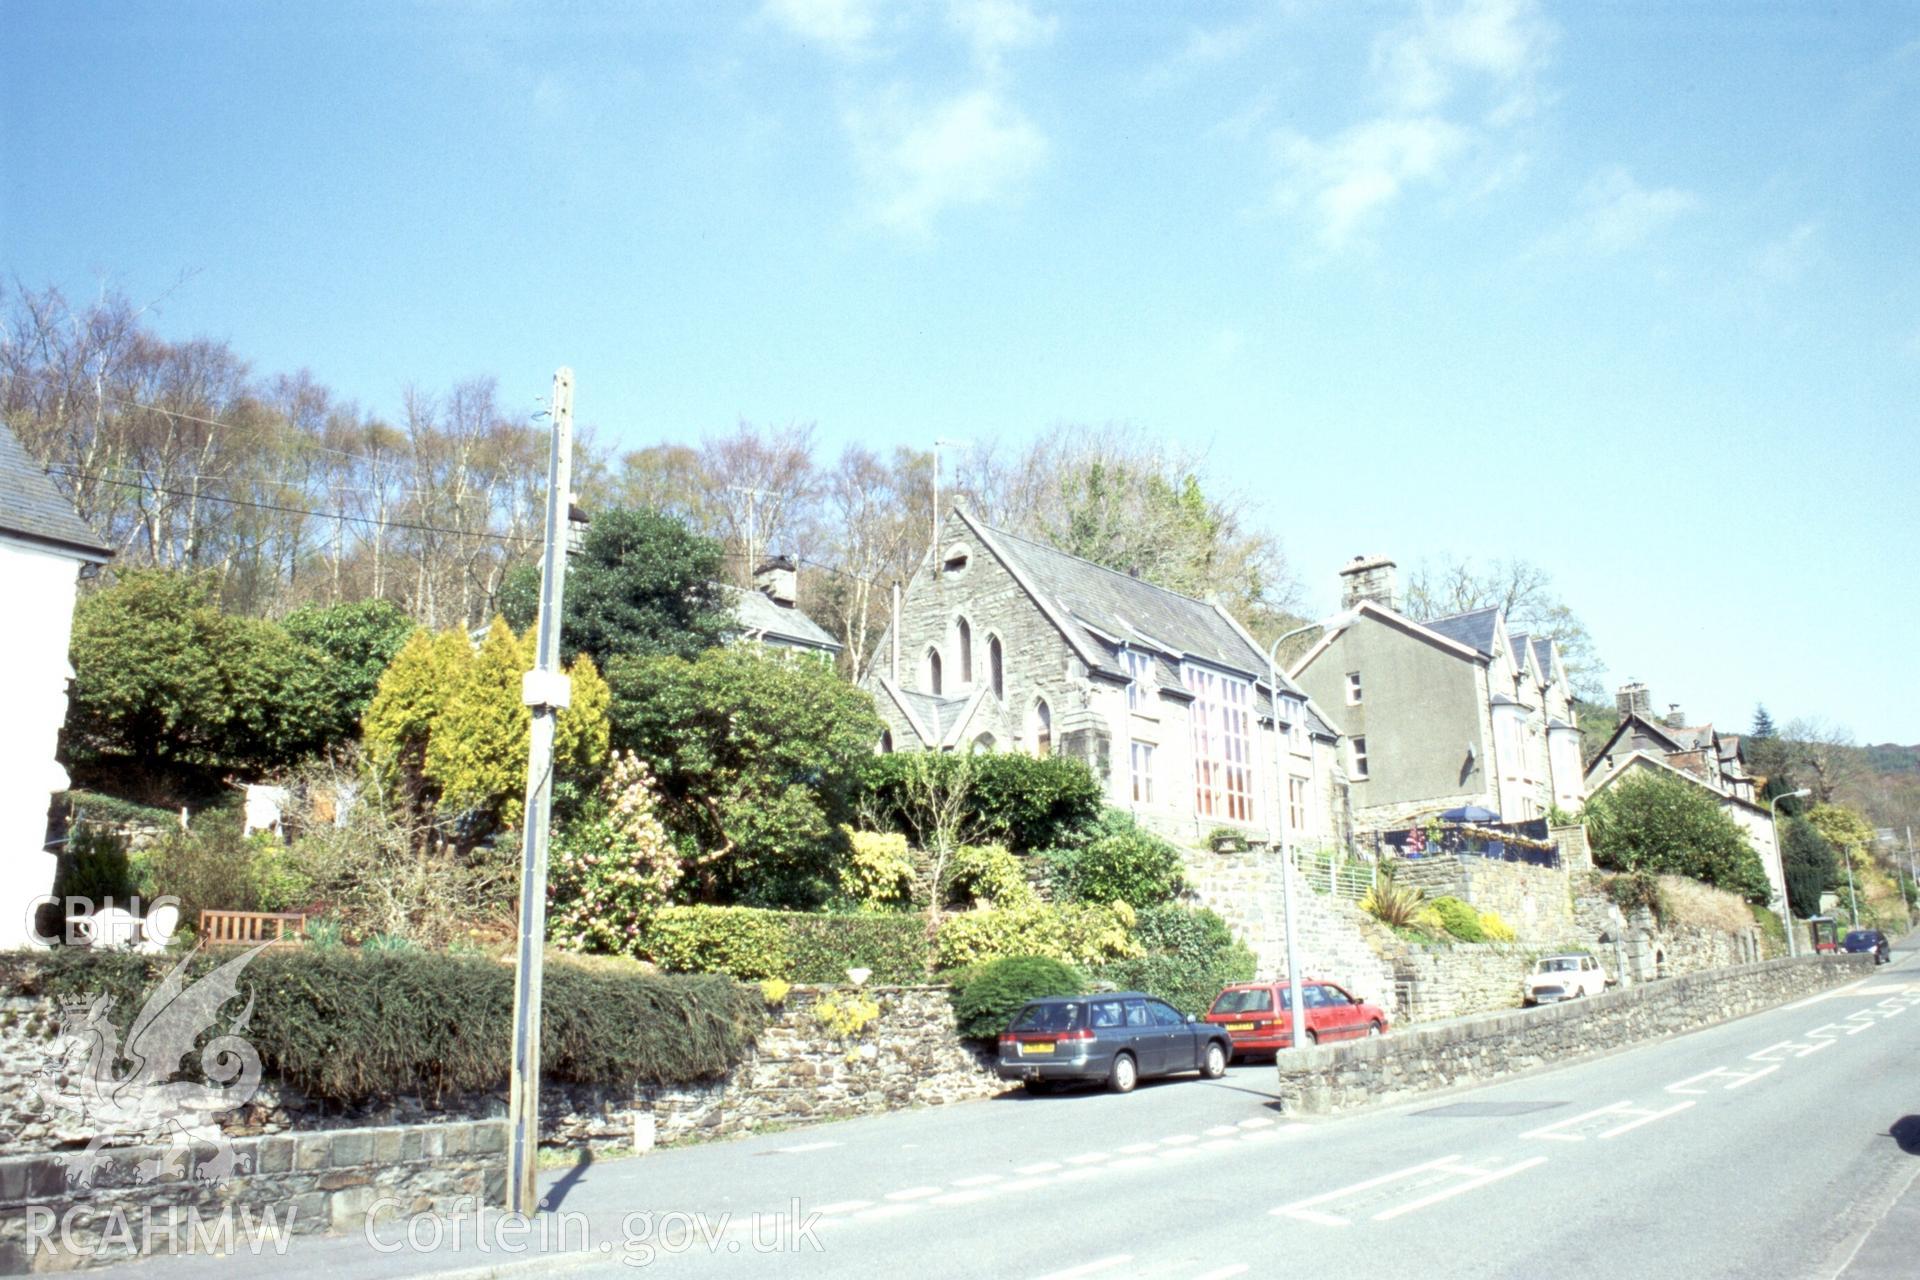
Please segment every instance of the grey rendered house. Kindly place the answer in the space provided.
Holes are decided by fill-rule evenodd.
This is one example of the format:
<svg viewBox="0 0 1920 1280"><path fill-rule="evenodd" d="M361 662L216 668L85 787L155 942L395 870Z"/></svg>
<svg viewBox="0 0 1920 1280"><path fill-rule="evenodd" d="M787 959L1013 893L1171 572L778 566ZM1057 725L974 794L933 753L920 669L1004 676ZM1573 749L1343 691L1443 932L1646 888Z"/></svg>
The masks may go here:
<svg viewBox="0 0 1920 1280"><path fill-rule="evenodd" d="M887 656L865 681L887 726L880 750L1003 751L1082 759L1105 785L1109 802L1169 836L1192 841L1225 827L1257 840L1282 837L1290 843L1327 843L1345 835L1345 804L1336 733L1300 689L1281 677L1276 721L1264 650L1220 605L1187 597L988 525L956 507L938 548L917 566L879 652Z"/></svg>
<svg viewBox="0 0 1920 1280"><path fill-rule="evenodd" d="M1332 717L1344 737L1355 827L1367 831L1394 829L1452 808L1478 805L1514 822L1544 817L1554 805L1571 814L1584 803L1585 785L1570 685L1556 647L1549 639L1510 632L1502 609L1486 608L1421 623L1400 614L1393 560L1361 556L1342 569L1342 611L1325 621L1320 639L1294 663L1288 675Z"/></svg>

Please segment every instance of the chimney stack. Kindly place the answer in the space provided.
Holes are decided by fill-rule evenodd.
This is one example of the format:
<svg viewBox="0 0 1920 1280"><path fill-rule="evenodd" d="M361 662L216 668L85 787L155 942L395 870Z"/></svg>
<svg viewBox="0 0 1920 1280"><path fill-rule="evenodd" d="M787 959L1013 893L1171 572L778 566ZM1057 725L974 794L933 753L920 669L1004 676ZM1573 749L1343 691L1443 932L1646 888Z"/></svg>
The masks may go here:
<svg viewBox="0 0 1920 1280"><path fill-rule="evenodd" d="M1341 609L1350 609L1364 599L1397 611L1400 607L1395 562L1387 556L1357 556L1339 571L1342 582Z"/></svg>
<svg viewBox="0 0 1920 1280"><path fill-rule="evenodd" d="M1647 722L1654 721L1650 691L1644 683L1634 680L1620 687L1616 694L1616 707L1621 716L1634 715Z"/></svg>
<svg viewBox="0 0 1920 1280"><path fill-rule="evenodd" d="M754 586L780 607L793 608L797 606L797 565L792 558L784 556L773 556L765 560L753 572Z"/></svg>

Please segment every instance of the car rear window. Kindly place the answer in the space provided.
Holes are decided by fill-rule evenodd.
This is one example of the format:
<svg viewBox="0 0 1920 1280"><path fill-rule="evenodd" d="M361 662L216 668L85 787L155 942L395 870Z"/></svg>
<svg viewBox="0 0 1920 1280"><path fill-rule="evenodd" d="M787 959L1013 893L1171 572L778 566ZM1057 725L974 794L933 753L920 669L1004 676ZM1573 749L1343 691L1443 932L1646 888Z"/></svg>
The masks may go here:
<svg viewBox="0 0 1920 1280"><path fill-rule="evenodd" d="M1569 972L1577 971L1580 962L1575 958L1569 957L1546 958L1538 962L1535 972L1546 973Z"/></svg>
<svg viewBox="0 0 1920 1280"><path fill-rule="evenodd" d="M1016 1018L1010 1029L1016 1032L1063 1032L1076 1030L1083 1025L1082 1016L1083 1005L1074 1003L1028 1005Z"/></svg>
<svg viewBox="0 0 1920 1280"><path fill-rule="evenodd" d="M1225 991L1218 996L1210 1012L1222 1014L1233 1014L1268 1011L1272 1009L1272 992L1268 987Z"/></svg>
<svg viewBox="0 0 1920 1280"><path fill-rule="evenodd" d="M1846 945L1861 944L1876 944L1879 936L1873 931L1855 931L1847 934L1844 940Z"/></svg>

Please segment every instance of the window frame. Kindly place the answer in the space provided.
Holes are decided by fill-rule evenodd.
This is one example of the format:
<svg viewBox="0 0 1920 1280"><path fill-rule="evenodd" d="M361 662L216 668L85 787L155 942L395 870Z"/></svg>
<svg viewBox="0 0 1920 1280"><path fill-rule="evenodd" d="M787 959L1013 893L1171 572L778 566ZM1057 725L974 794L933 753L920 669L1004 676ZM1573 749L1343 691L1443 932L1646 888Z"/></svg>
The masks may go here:
<svg viewBox="0 0 1920 1280"><path fill-rule="evenodd" d="M1199 664L1183 665L1183 683L1193 698L1189 711L1192 747L1194 814L1201 818L1251 824L1258 810L1259 765L1254 718L1253 680Z"/></svg>
<svg viewBox="0 0 1920 1280"><path fill-rule="evenodd" d="M1155 803L1153 791L1155 770L1154 759L1157 749L1157 744L1133 738L1130 742L1129 761L1130 787L1133 803L1149 805Z"/></svg>
<svg viewBox="0 0 1920 1280"><path fill-rule="evenodd" d="M1349 773L1352 780L1357 781L1370 780L1370 765L1365 735L1358 735L1348 739L1349 753Z"/></svg>
<svg viewBox="0 0 1920 1280"><path fill-rule="evenodd" d="M1346 705L1353 706L1362 705L1364 700L1364 692L1361 672L1356 670L1346 673Z"/></svg>

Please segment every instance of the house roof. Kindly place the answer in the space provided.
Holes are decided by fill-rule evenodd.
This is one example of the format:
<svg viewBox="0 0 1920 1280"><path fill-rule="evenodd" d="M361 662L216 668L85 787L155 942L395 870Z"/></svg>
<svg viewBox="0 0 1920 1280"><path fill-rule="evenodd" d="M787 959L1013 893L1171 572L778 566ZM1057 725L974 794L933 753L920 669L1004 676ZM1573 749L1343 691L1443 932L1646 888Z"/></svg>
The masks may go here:
<svg viewBox="0 0 1920 1280"><path fill-rule="evenodd" d="M965 698L951 698L904 689L883 675L878 681L880 686L904 711L911 726L926 745L936 748L943 744L966 712L973 699Z"/></svg>
<svg viewBox="0 0 1920 1280"><path fill-rule="evenodd" d="M1491 656L1494 651L1494 640L1499 628L1500 609L1496 606L1483 608L1428 621L1421 625L1456 642Z"/></svg>
<svg viewBox="0 0 1920 1280"><path fill-rule="evenodd" d="M1266 654L1217 606L1104 567L1036 541L988 526L956 507L956 515L1008 565L1091 665L1112 675L1125 676L1118 654L1121 645L1155 651L1176 662L1192 659L1264 681L1267 669ZM1280 676L1282 690L1299 694L1298 689Z"/></svg>
<svg viewBox="0 0 1920 1280"><path fill-rule="evenodd" d="M34 461L11 430L0 424L0 533L51 545L90 561L104 561L114 553L81 519L70 501L61 493L43 467Z"/></svg>
<svg viewBox="0 0 1920 1280"><path fill-rule="evenodd" d="M761 591L744 589L720 583L732 606L732 612L743 631L785 641L791 644L837 652L842 648L842 644L799 609L781 606Z"/></svg>
<svg viewBox="0 0 1920 1280"><path fill-rule="evenodd" d="M1587 776L1589 797L1598 793L1620 779L1631 769L1638 767L1657 768L1700 787L1723 803L1759 813L1768 813L1767 807L1722 789L1703 777L1675 765L1666 759L1643 750L1635 750L1596 778L1596 770L1590 769Z"/></svg>

